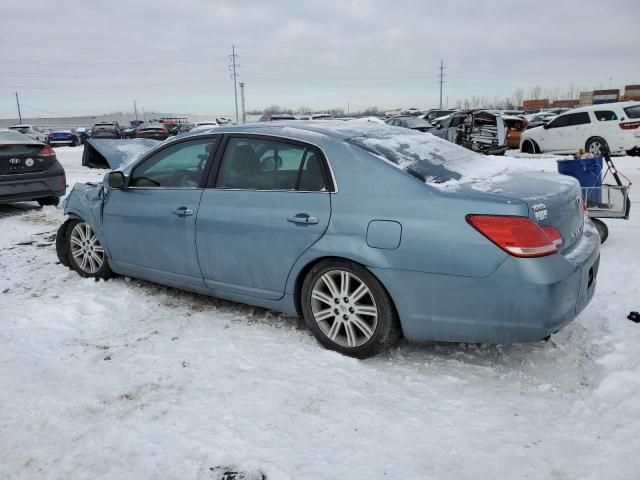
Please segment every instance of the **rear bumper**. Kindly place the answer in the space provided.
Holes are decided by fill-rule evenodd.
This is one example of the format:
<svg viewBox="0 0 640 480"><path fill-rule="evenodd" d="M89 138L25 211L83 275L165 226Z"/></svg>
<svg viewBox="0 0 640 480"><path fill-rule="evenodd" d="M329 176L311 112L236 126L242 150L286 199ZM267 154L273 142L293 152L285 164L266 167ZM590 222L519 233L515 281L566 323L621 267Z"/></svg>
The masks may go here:
<svg viewBox="0 0 640 480"><path fill-rule="evenodd" d="M436 341L510 343L538 341L559 330L575 319L586 306L594 295L599 264L599 238L593 227L585 228L583 239L571 251L540 258L524 259L509 257L490 275L484 278L431 274L412 271L374 268L370 269L386 287L395 303L405 336L411 341Z"/></svg>
<svg viewBox="0 0 640 480"><path fill-rule="evenodd" d="M0 203L6 203L16 201L26 201L35 200L47 197L61 197L65 195L66 191L66 181L64 168L57 162L44 172L29 173L14 175L0 175Z"/></svg>

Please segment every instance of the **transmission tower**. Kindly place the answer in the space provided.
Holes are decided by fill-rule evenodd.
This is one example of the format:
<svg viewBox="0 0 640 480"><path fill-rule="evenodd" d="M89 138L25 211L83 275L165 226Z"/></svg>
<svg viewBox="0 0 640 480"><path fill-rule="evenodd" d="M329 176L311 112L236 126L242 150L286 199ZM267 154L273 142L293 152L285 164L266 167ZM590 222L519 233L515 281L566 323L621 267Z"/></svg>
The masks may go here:
<svg viewBox="0 0 640 480"><path fill-rule="evenodd" d="M240 75L236 72L239 67L239 64L237 64L237 59L238 57L235 52L235 45L232 45L232 54L228 57L231 62L229 66L230 73L230 77L233 79L234 85L235 112L236 122L240 121L239 120L238 109L237 84L237 77Z"/></svg>

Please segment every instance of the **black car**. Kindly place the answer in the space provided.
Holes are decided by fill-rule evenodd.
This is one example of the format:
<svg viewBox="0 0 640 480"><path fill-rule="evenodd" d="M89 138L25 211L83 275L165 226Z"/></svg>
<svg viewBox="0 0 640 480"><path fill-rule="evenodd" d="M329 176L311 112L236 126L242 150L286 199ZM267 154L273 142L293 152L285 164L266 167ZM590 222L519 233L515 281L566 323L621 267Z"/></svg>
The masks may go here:
<svg viewBox="0 0 640 480"><path fill-rule="evenodd" d="M122 134L119 125L115 122L111 123L96 123L93 128L91 132L91 137L99 139L118 139L122 138Z"/></svg>
<svg viewBox="0 0 640 480"><path fill-rule="evenodd" d="M390 125L412 129L424 132L430 131L433 127L430 123L423 119L418 117L408 115L404 116L393 117L385 121Z"/></svg>
<svg viewBox="0 0 640 480"><path fill-rule="evenodd" d="M66 194L66 181L65 172L61 164L57 160L55 151L52 147L20 133L8 130L0 130L0 203L7 203L17 201L36 201L41 205L57 205L60 198Z"/></svg>

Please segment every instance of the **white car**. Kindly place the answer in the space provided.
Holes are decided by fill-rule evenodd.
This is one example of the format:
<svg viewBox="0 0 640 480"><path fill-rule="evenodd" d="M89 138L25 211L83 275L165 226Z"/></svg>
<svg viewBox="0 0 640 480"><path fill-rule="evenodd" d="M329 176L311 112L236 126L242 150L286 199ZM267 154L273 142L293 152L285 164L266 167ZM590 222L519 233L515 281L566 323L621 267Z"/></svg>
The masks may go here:
<svg viewBox="0 0 640 480"><path fill-rule="evenodd" d="M544 126L528 129L522 134L520 142L520 151L527 153L574 153L581 149L585 151L598 155L602 154L602 147L606 145L613 154L637 151L640 146L640 102L621 102L595 105L573 109L559 115Z"/></svg>
<svg viewBox="0 0 640 480"><path fill-rule="evenodd" d="M23 134L28 136L37 141L41 142L46 143L47 139L47 133L41 128L30 125L24 124L17 125L11 126L10 125L9 130L16 131Z"/></svg>

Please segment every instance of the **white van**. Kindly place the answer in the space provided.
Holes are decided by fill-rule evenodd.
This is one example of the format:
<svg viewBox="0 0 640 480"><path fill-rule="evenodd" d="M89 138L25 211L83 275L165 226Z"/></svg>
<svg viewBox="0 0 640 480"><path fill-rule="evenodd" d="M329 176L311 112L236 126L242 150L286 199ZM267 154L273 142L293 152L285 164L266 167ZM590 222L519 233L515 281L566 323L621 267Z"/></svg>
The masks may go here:
<svg viewBox="0 0 640 480"><path fill-rule="evenodd" d="M520 151L527 153L574 153L581 149L594 154L602 154L602 146L607 146L612 153L617 154L636 151L640 148L640 102L620 102L616 103L601 104L578 108L562 113L545 125L527 130L522 134L520 142Z"/></svg>

